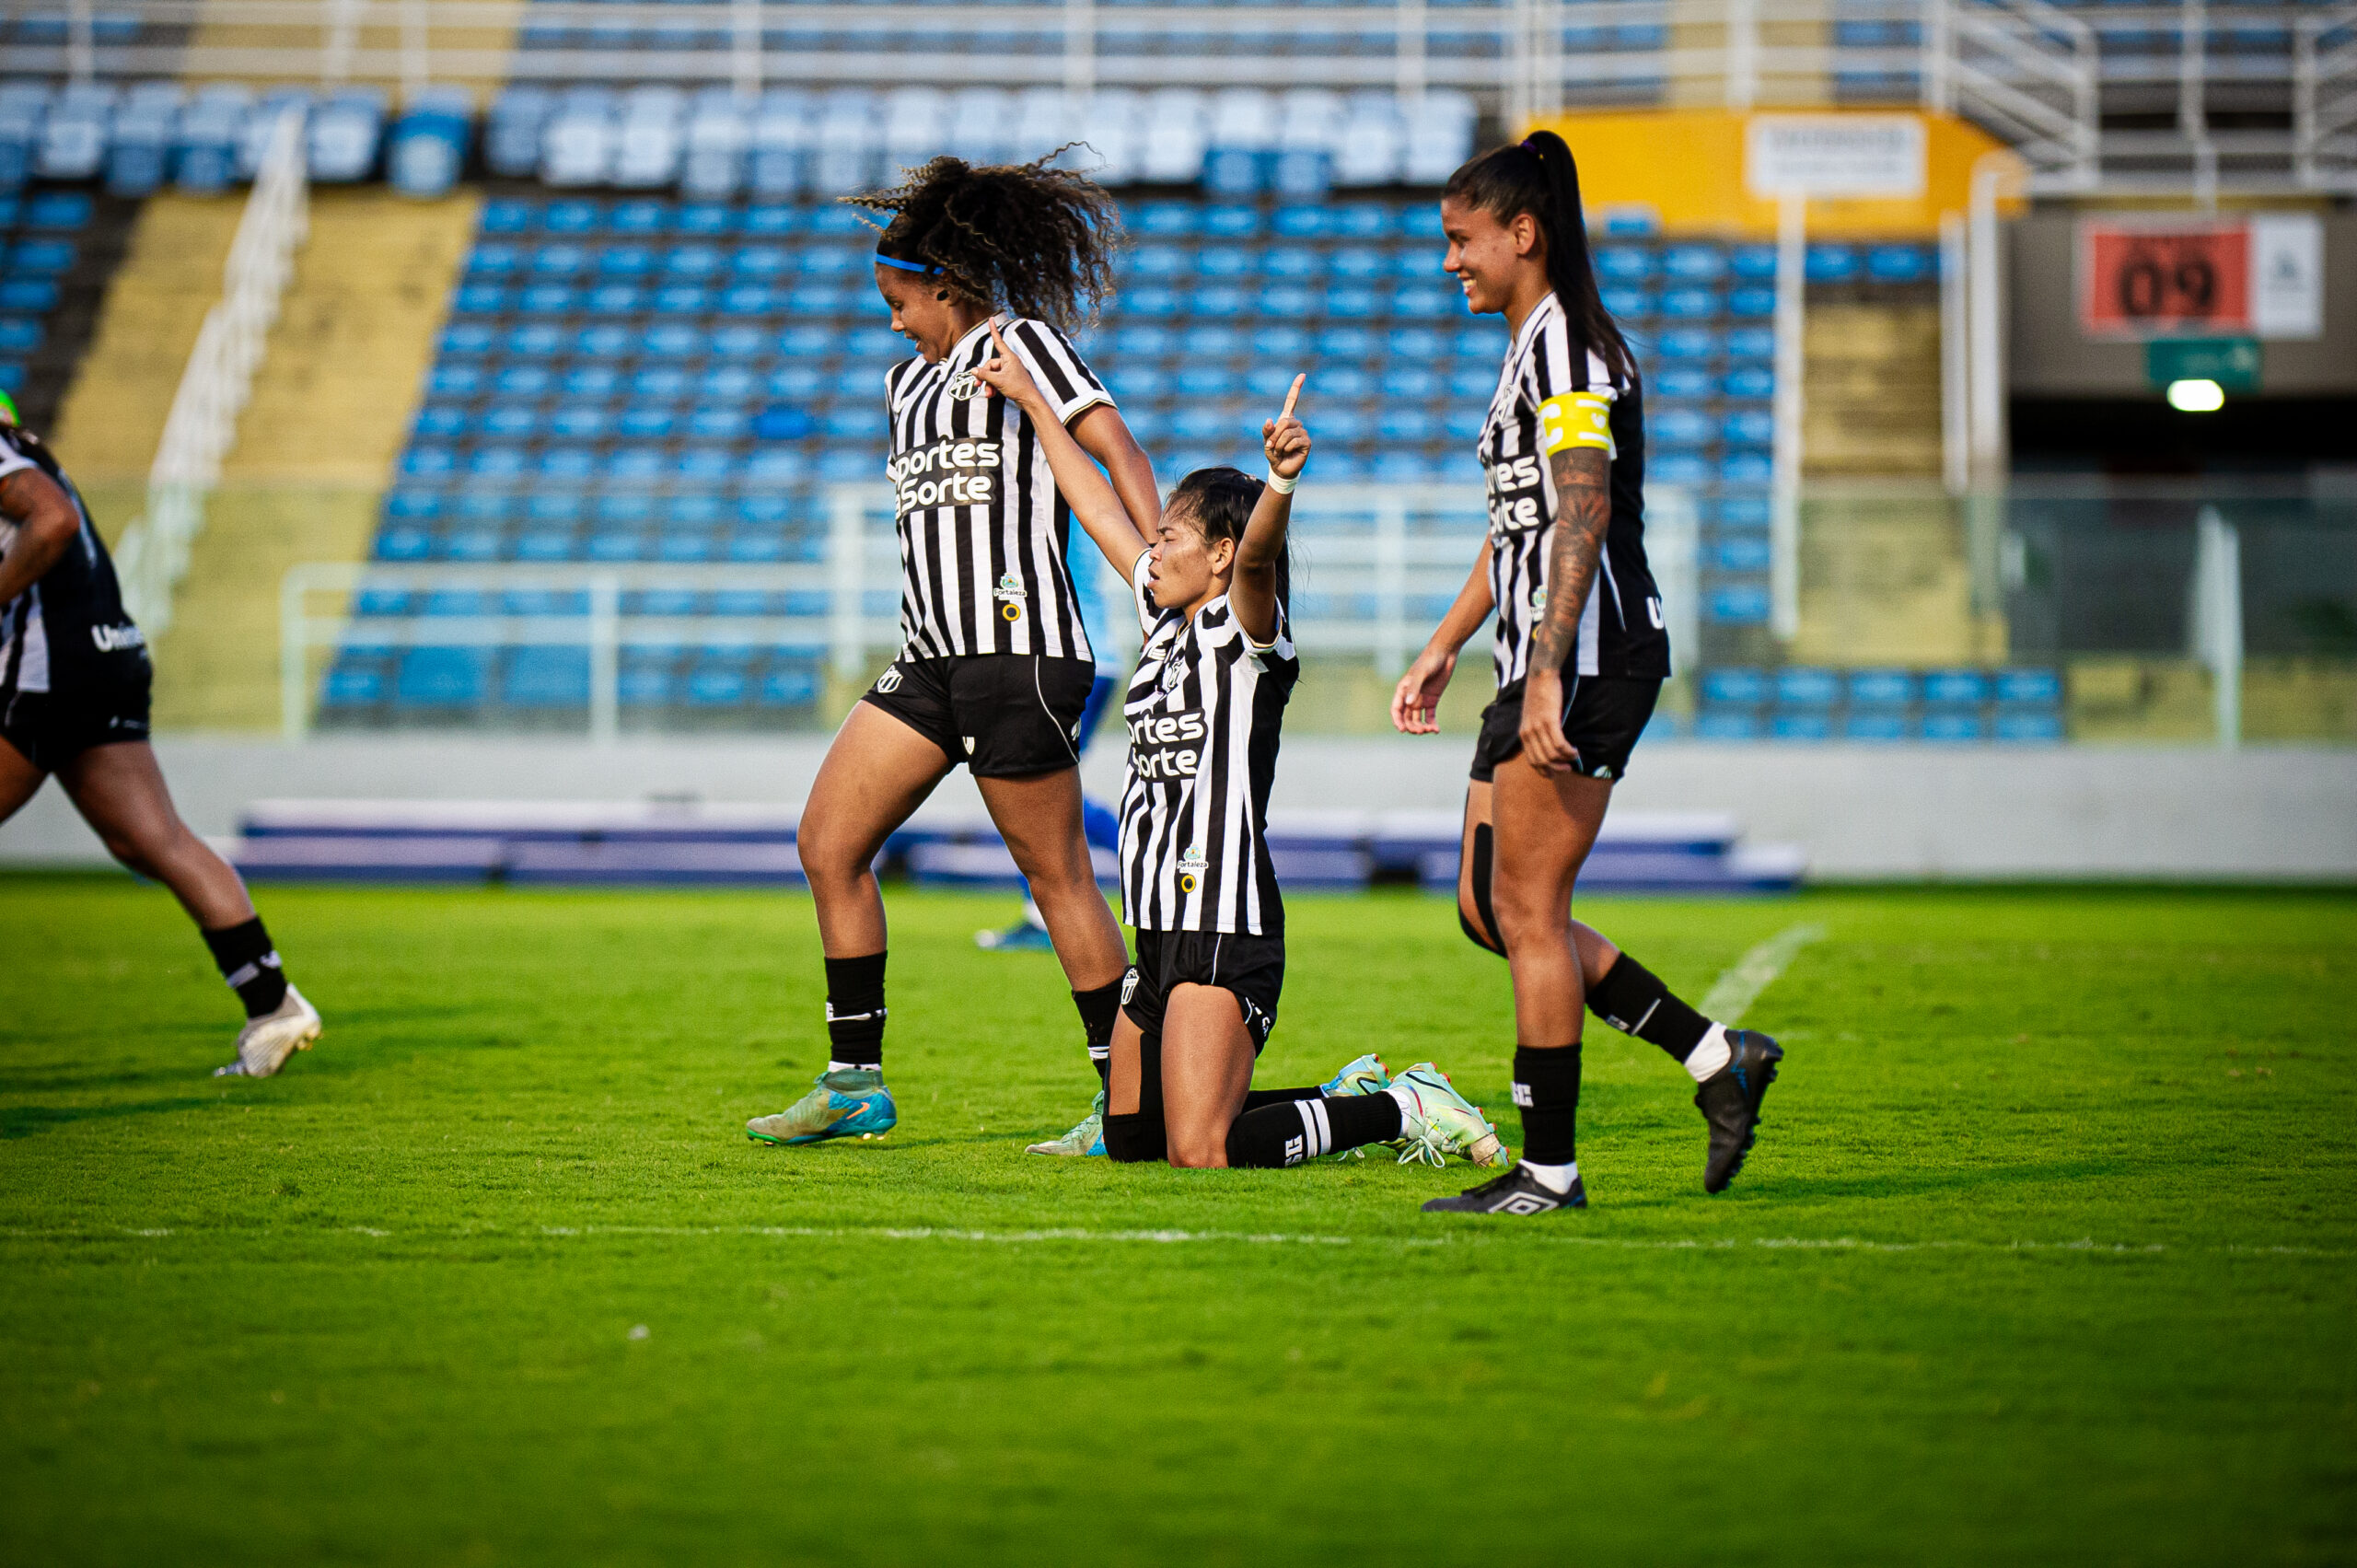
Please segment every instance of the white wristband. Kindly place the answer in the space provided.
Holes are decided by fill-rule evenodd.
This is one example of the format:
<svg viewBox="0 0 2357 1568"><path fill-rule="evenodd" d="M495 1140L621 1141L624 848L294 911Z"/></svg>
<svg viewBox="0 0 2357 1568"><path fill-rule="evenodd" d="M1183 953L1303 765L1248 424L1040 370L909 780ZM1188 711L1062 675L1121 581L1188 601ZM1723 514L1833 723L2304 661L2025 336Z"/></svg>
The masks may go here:
<svg viewBox="0 0 2357 1568"><path fill-rule="evenodd" d="M1298 482L1298 477L1288 479L1278 476L1271 469L1266 476L1266 483L1278 494L1288 495L1295 492Z"/></svg>

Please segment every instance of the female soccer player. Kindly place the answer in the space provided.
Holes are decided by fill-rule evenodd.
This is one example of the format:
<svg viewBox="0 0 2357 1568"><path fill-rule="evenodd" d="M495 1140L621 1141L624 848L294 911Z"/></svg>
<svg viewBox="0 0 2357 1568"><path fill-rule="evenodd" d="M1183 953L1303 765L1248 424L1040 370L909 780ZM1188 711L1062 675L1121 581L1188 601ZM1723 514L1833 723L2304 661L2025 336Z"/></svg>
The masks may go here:
<svg viewBox="0 0 2357 1568"><path fill-rule="evenodd" d="M1472 311L1505 314L1513 339L1480 443L1488 492L1489 534L1470 578L1394 694L1393 722L1404 733L1435 733L1435 711L1462 645L1495 610L1496 696L1484 714L1468 794L1458 913L1469 936L1509 959L1517 1018L1513 1096L1524 1113L1526 1149L1515 1170L1427 1210L1528 1214L1586 1205L1574 1147L1583 1004L1609 1023L1660 1046L1690 1073L1709 1131L1705 1191L1722 1191L1741 1167L1782 1052L1768 1036L1713 1024L1597 933L1569 917L1574 882L1669 670L1667 635L1642 541L1643 430L1641 388L1632 356L1600 299L1591 266L1573 155L1559 136L1545 131L1473 159L1452 175L1442 200L1446 270L1458 278Z"/></svg>
<svg viewBox="0 0 2357 1568"><path fill-rule="evenodd" d="M20 810L52 772L110 853L131 870L167 885L197 923L225 979L245 1005L248 1020L237 1039L237 1056L215 1075L273 1076L296 1050L308 1050L322 1029L320 1016L291 983L238 874L180 820L148 741L151 668L143 635L125 615L112 563L75 490L45 444L19 425L13 401L0 392L0 822Z"/></svg>
<svg viewBox="0 0 2357 1568"><path fill-rule="evenodd" d="M1154 547L1127 563L1145 641L1124 703L1131 753L1120 818L1124 917L1137 931L1137 958L1124 981L1103 1142L1115 1161L1162 1159L1185 1167L1282 1167L1376 1143L1404 1142L1410 1157L1499 1158L1493 1128L1427 1063L1390 1079L1371 1055L1353 1063L1323 1088L1250 1092L1253 1065L1274 1024L1284 969L1282 900L1266 839L1266 811L1283 710L1301 668L1285 621L1290 503L1312 442L1294 412L1303 378L1296 377L1280 417L1263 424L1266 483L1230 468L1198 470L1181 481L1158 518ZM1120 539L1122 503L1074 443L1049 424L1052 403L1009 352L981 366L982 380L1036 415L1060 486L1099 541Z"/></svg>
<svg viewBox="0 0 2357 1568"><path fill-rule="evenodd" d="M1152 468L1105 390L1060 330L1091 312L1109 287L1119 212L1103 190L1048 163L987 168L940 157L896 188L855 199L890 218L877 240L873 271L895 327L920 353L887 374L885 390L903 580L901 652L846 718L825 759L800 822L799 854L817 903L826 968L830 1061L813 1090L785 1111L749 1121L749 1137L774 1144L885 1132L898 1114L882 1077L887 923L872 865L878 850L956 764L966 763L1036 900L1066 975L1101 1084L1127 957L1119 929L1096 882L1085 838L1075 734L1094 680L1094 655L1079 617L1064 551L1068 505L1042 453L1043 428L1065 434L1108 471L1127 509L1102 519L1120 536L1099 545L1128 562L1147 547L1130 519L1159 515ZM993 353L992 320L1044 393L1032 411L985 395L975 368Z"/></svg>

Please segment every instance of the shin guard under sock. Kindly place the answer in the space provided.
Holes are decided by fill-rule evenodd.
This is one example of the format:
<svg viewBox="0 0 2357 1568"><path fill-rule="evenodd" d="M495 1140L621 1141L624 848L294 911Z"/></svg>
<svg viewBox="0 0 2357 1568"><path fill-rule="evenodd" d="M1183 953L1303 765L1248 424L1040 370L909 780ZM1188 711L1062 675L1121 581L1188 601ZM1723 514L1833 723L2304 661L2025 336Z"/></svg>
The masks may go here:
<svg viewBox="0 0 2357 1568"><path fill-rule="evenodd" d="M1110 1041L1120 1009L1120 994L1123 981L1118 979L1097 989L1072 992L1073 1000L1082 1020L1089 1056L1103 1086L1109 1085Z"/></svg>
<svg viewBox="0 0 2357 1568"><path fill-rule="evenodd" d="M1586 1005L1603 1022L1661 1048L1675 1060L1684 1063L1708 1032L1712 1022L1668 990L1666 985L1629 954L1621 951L1607 972L1587 991Z"/></svg>
<svg viewBox="0 0 2357 1568"><path fill-rule="evenodd" d="M852 958L824 959L828 991L826 1006L830 1046L830 1070L862 1069L881 1072L881 1043L886 1025L885 987L886 952Z"/></svg>
<svg viewBox="0 0 2357 1568"><path fill-rule="evenodd" d="M1576 1040L1564 1048L1517 1047L1514 1058L1513 1099L1522 1113L1525 1146L1522 1158L1538 1165L1559 1166L1574 1162L1576 1121L1581 1076L1581 1047Z"/></svg>
<svg viewBox="0 0 2357 1568"><path fill-rule="evenodd" d="M1141 1112L1106 1115L1103 1120L1103 1135L1108 1157L1118 1164L1158 1161L1167 1158L1167 1138L1159 1114L1150 1119Z"/></svg>
<svg viewBox="0 0 2357 1568"><path fill-rule="evenodd" d="M226 982L237 993L250 1019L272 1013L283 1004L287 989L280 959L259 915L237 925L201 933Z"/></svg>
<svg viewBox="0 0 2357 1568"><path fill-rule="evenodd" d="M1227 1164L1234 1168L1286 1167L1366 1144L1399 1137L1402 1123L1399 1103L1387 1093L1329 1098L1316 1096L1248 1109L1231 1125L1225 1143Z"/></svg>

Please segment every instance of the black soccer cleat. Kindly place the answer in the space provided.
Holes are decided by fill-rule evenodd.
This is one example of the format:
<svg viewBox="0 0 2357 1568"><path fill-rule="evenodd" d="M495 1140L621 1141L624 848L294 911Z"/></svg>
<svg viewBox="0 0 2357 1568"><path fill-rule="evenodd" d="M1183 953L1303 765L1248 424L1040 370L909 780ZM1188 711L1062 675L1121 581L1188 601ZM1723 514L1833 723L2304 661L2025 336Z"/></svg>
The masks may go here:
<svg viewBox="0 0 2357 1568"><path fill-rule="evenodd" d="M1518 1163L1511 1171L1456 1196L1434 1199L1422 1205L1423 1212L1534 1214L1562 1209L1584 1209L1588 1205L1583 1181L1575 1175L1568 1191L1559 1194L1540 1182Z"/></svg>
<svg viewBox="0 0 2357 1568"><path fill-rule="evenodd" d="M1731 1056L1727 1066L1698 1086L1694 1101L1710 1129L1704 1186L1707 1193L1723 1191L1736 1178L1755 1141L1763 1097L1776 1077L1783 1052L1772 1039L1757 1031L1730 1029Z"/></svg>

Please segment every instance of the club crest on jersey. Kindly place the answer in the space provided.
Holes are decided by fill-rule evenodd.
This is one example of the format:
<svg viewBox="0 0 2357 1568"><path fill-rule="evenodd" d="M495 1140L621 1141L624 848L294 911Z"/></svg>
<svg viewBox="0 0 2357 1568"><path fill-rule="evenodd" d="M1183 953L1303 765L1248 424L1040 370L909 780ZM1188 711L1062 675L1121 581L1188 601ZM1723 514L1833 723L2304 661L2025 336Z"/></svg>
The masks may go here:
<svg viewBox="0 0 2357 1568"><path fill-rule="evenodd" d="M1548 602L1548 591L1542 585L1532 591L1529 600L1529 607L1534 615L1543 615Z"/></svg>
<svg viewBox="0 0 2357 1568"><path fill-rule="evenodd" d="M1183 682L1185 671L1183 666L1176 662L1167 664L1160 679L1161 689L1166 692L1175 692Z"/></svg>
<svg viewBox="0 0 2357 1568"><path fill-rule="evenodd" d="M1011 622L1020 620L1024 612L1024 601L1028 599L1028 594L1014 574L1010 571L1002 574L994 592L994 597L1001 602L1003 618Z"/></svg>
<svg viewBox="0 0 2357 1568"><path fill-rule="evenodd" d="M949 397L958 401L969 401L981 392L983 385L971 368L955 374L947 382L946 390Z"/></svg>
<svg viewBox="0 0 2357 1568"><path fill-rule="evenodd" d="M1198 889L1201 875L1207 867L1208 863L1200 846L1190 844L1178 861L1179 871L1178 887L1182 893L1192 893Z"/></svg>

